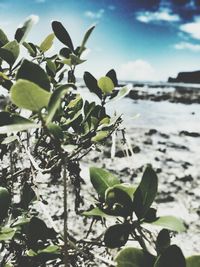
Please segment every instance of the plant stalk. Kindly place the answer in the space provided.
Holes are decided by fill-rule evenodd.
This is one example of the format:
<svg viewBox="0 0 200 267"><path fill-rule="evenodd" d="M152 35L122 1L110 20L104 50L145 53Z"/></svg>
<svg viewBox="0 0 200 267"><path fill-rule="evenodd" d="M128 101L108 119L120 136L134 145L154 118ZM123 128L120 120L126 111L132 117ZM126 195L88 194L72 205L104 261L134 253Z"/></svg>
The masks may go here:
<svg viewBox="0 0 200 267"><path fill-rule="evenodd" d="M64 263L65 267L69 267L68 250L68 226L67 222L68 220L67 201L68 194L67 193L67 175L66 162L65 155L62 154L63 170L63 182L64 186L63 191L63 198L64 216Z"/></svg>

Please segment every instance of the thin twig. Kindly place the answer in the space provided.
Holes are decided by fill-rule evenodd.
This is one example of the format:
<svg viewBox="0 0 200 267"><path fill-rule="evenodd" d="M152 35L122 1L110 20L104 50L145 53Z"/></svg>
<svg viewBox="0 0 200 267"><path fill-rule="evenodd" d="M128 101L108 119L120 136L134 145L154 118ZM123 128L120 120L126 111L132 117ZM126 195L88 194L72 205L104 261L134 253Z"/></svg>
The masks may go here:
<svg viewBox="0 0 200 267"><path fill-rule="evenodd" d="M63 194L64 200L63 198L64 212L64 259L65 267L67 267L69 266L68 257L68 243L67 245L68 237L68 227L67 222L68 218L67 205L68 204L67 201L67 177L66 160L64 154L62 154L63 172L63 180L64 186L63 190L64 190Z"/></svg>

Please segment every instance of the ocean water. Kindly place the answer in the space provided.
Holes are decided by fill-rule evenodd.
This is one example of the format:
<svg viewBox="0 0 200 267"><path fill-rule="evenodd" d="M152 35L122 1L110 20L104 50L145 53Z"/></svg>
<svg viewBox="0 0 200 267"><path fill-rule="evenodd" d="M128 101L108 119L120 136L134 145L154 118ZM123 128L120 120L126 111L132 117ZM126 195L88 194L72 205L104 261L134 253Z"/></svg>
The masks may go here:
<svg viewBox="0 0 200 267"><path fill-rule="evenodd" d="M192 104L188 105L180 103L171 103L167 101L156 102L148 100L133 100L127 97L126 97L115 102L111 102L106 105L109 114L111 115L115 113L118 115L123 115L124 124L126 128L153 128L167 133L181 131L183 130L193 132L200 132L200 104ZM89 92L86 88L80 88L79 91L85 100L99 102L98 98L93 94ZM151 93L165 90L168 91L175 90L171 87L161 88L148 88L151 92Z"/></svg>

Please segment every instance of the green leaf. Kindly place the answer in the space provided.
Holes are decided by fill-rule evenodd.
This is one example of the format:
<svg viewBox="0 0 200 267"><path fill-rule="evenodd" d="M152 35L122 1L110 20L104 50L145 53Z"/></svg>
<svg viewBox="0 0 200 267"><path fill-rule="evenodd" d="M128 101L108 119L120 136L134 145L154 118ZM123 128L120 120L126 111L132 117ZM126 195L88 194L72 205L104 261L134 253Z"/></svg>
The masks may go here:
<svg viewBox="0 0 200 267"><path fill-rule="evenodd" d="M94 208L88 211L85 211L81 214L88 217L97 217L106 218L110 216L110 215L107 214L99 208L97 207Z"/></svg>
<svg viewBox="0 0 200 267"><path fill-rule="evenodd" d="M18 43L23 43L23 42L27 36L32 27L35 23L35 17L32 17L32 16L26 20L22 26L23 27L18 28L15 34L15 39L16 39Z"/></svg>
<svg viewBox="0 0 200 267"><path fill-rule="evenodd" d="M56 69L57 71L56 65L53 61L49 60L46 60L46 62L47 72L49 69L50 73L51 74L49 75L54 77L56 74Z"/></svg>
<svg viewBox="0 0 200 267"><path fill-rule="evenodd" d="M109 133L109 131L98 131L95 136L91 138L91 141L97 143L95 142L99 142L103 140L107 137L108 137Z"/></svg>
<svg viewBox="0 0 200 267"><path fill-rule="evenodd" d="M102 98L102 92L100 88L98 87L97 82L97 81L93 75L88 72L85 72L84 74L84 78L83 76L86 85L90 91L90 92L95 93L101 100Z"/></svg>
<svg viewBox="0 0 200 267"><path fill-rule="evenodd" d="M58 125L54 123L51 123L51 122L47 124L47 127L49 131L54 137L54 138L59 139L63 139L63 135L64 137L63 133L62 128Z"/></svg>
<svg viewBox="0 0 200 267"><path fill-rule="evenodd" d="M158 183L158 179L156 174L151 167L148 166L145 170L140 183L134 195L134 200L133 204L134 210L136 214L139 219L143 218L153 202L157 193Z"/></svg>
<svg viewBox="0 0 200 267"><path fill-rule="evenodd" d="M81 59L77 56L73 54L70 55L71 63L73 65L78 65L84 63L86 60Z"/></svg>
<svg viewBox="0 0 200 267"><path fill-rule="evenodd" d="M27 256L32 257L39 255L34 251L35 250L30 249L26 252Z"/></svg>
<svg viewBox="0 0 200 267"><path fill-rule="evenodd" d="M180 232L182 232L186 230L184 224L182 220L173 216L161 216L163 217L159 217L156 221L150 223L150 224L160 226L165 228L169 230Z"/></svg>
<svg viewBox="0 0 200 267"><path fill-rule="evenodd" d="M61 23L57 21L53 21L52 24L52 28L54 32L54 33L58 40L68 47L73 51L74 51L74 49L72 41L69 34L62 24Z"/></svg>
<svg viewBox="0 0 200 267"><path fill-rule="evenodd" d="M19 45L15 39L14 41L10 42L9 42L2 47L0 49L0 58L1 58L5 61L10 65L12 66L18 57L19 55L20 50L19 49Z"/></svg>
<svg viewBox="0 0 200 267"><path fill-rule="evenodd" d="M12 227L16 227L25 225L29 223L30 222L30 218L22 217L23 216L19 217L18 217L17 221L12 224Z"/></svg>
<svg viewBox="0 0 200 267"><path fill-rule="evenodd" d="M48 92L44 90L34 83L26 80L21 80L20 78L11 88L11 98L12 102L20 108L22 108L37 112L39 112L42 108L47 107L51 94Z"/></svg>
<svg viewBox="0 0 200 267"><path fill-rule="evenodd" d="M0 134L8 134L21 131L27 130L31 128L38 128L39 126L31 121L31 120L24 118L18 115L12 114L8 112L0 112Z"/></svg>
<svg viewBox="0 0 200 267"><path fill-rule="evenodd" d="M16 135L12 135L7 137L0 143L3 144L9 144L17 140L19 140L19 137Z"/></svg>
<svg viewBox="0 0 200 267"><path fill-rule="evenodd" d="M27 49L29 54L30 54L31 57L35 57L37 54L37 50L34 44L30 43L23 42L23 46Z"/></svg>
<svg viewBox="0 0 200 267"><path fill-rule="evenodd" d="M13 267L15 266L11 263L7 263L3 266L6 267Z"/></svg>
<svg viewBox="0 0 200 267"><path fill-rule="evenodd" d="M140 249L131 247L129 247L122 249L117 255L114 260L117 262L117 266L115 267L153 267L154 259L154 257Z"/></svg>
<svg viewBox="0 0 200 267"><path fill-rule="evenodd" d="M67 93L69 88L72 87L72 88L76 88L74 84L65 84L67 85L62 85L57 88L52 94L50 98L47 110L48 110L48 114L46 120L46 122L47 124L52 121L55 114L57 110L60 106L63 96Z"/></svg>
<svg viewBox="0 0 200 267"><path fill-rule="evenodd" d="M14 237L15 233L16 230L12 228L6 227L4 227L0 229L0 241L6 241L10 240Z"/></svg>
<svg viewBox="0 0 200 267"><path fill-rule="evenodd" d="M178 246L174 245L171 245L160 255L153 266L154 267L186 267L186 262L183 254L181 250Z"/></svg>
<svg viewBox="0 0 200 267"><path fill-rule="evenodd" d="M17 81L19 79L24 79L34 83L38 85L42 88L48 91L50 90L50 82L48 77L46 73L39 65L25 59L22 63L17 73L16 77Z"/></svg>
<svg viewBox="0 0 200 267"><path fill-rule="evenodd" d="M186 258L186 266L189 267L199 267L200 265L200 255L193 255L193 256Z"/></svg>
<svg viewBox="0 0 200 267"><path fill-rule="evenodd" d="M104 170L104 169L93 167L91 167L90 170L90 179L93 186L99 195L104 199L105 197L105 193L106 189L115 185L116 184L120 184L120 183L119 179L114 176L114 175L109 172Z"/></svg>
<svg viewBox="0 0 200 267"><path fill-rule="evenodd" d="M2 29L0 29L0 47L1 47L8 43L9 41L6 35Z"/></svg>
<svg viewBox="0 0 200 267"><path fill-rule="evenodd" d="M38 254L60 254L60 248L58 246L54 245L50 245L44 249L40 250L37 251Z"/></svg>
<svg viewBox="0 0 200 267"><path fill-rule="evenodd" d="M99 88L101 89L104 94L108 94L112 93L113 89L114 89L114 85L112 80L108 77L104 76L106 77L101 77L98 81L97 83Z"/></svg>
<svg viewBox="0 0 200 267"><path fill-rule="evenodd" d="M49 34L40 45L40 49L42 52L46 52L47 51L52 47L53 43L53 42L55 35L54 33L50 34Z"/></svg>
<svg viewBox="0 0 200 267"><path fill-rule="evenodd" d="M111 248L118 248L125 245L127 243L128 239L131 229L131 225L127 223L123 223L125 224L117 224L109 227L106 231L104 237L104 242L106 247Z"/></svg>
<svg viewBox="0 0 200 267"><path fill-rule="evenodd" d="M128 95L131 89L132 89L132 85L128 84L130 85L127 85L118 90L117 95L109 100L109 102L112 102L117 101L121 99L127 95L127 93Z"/></svg>
<svg viewBox="0 0 200 267"><path fill-rule="evenodd" d="M4 73L2 72L0 72L0 78L1 82L3 80L9 80L8 76Z"/></svg>
<svg viewBox="0 0 200 267"><path fill-rule="evenodd" d="M96 26L93 26L89 28L86 32L82 41L82 43L78 52L79 55L81 55L85 48L85 45L89 38L91 34L95 27Z"/></svg>
<svg viewBox="0 0 200 267"><path fill-rule="evenodd" d="M118 85L118 82L116 73L114 69L112 69L105 75L111 79L115 87L119 86Z"/></svg>
<svg viewBox="0 0 200 267"><path fill-rule="evenodd" d="M75 66L83 63L87 60L83 60L78 57L75 55L74 54L70 54L69 58L65 58L62 60L60 62L69 66L73 66L73 65Z"/></svg>
<svg viewBox="0 0 200 267"><path fill-rule="evenodd" d="M82 103L83 105L81 95L80 94L76 94L76 95L75 99L71 100L68 105L67 107L70 109L72 109L77 106L79 106L80 101L81 103L80 107L78 107L78 109L82 108Z"/></svg>
<svg viewBox="0 0 200 267"><path fill-rule="evenodd" d="M72 63L71 58L67 58L60 61L62 64L65 64L69 66L72 66Z"/></svg>

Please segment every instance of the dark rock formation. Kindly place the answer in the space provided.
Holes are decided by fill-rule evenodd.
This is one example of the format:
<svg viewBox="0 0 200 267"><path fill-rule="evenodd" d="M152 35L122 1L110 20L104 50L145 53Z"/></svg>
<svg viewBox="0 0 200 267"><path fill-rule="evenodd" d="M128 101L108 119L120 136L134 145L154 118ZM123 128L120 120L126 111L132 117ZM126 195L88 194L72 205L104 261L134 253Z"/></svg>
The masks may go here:
<svg viewBox="0 0 200 267"><path fill-rule="evenodd" d="M180 72L177 77L178 78L173 78L169 77L168 82L179 83L179 82L186 83L200 83L200 71L196 71L192 72Z"/></svg>

